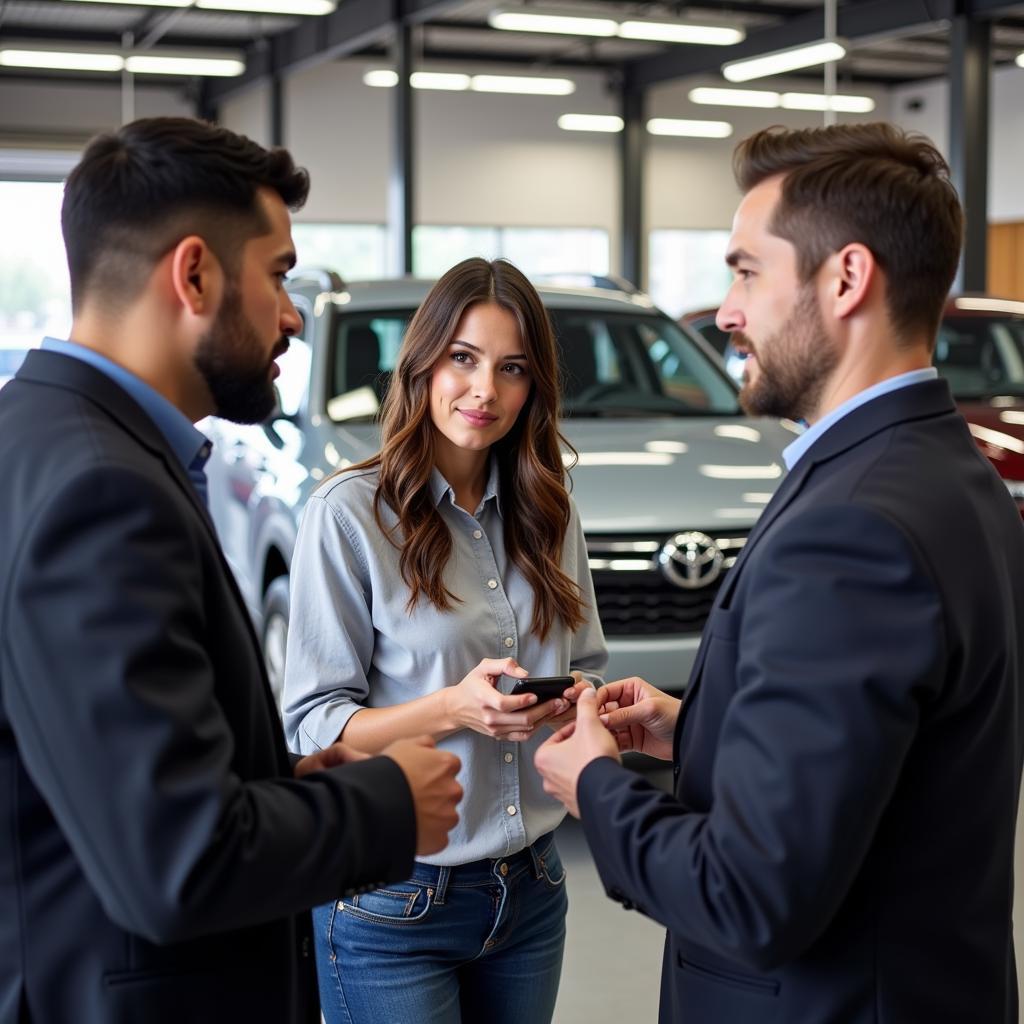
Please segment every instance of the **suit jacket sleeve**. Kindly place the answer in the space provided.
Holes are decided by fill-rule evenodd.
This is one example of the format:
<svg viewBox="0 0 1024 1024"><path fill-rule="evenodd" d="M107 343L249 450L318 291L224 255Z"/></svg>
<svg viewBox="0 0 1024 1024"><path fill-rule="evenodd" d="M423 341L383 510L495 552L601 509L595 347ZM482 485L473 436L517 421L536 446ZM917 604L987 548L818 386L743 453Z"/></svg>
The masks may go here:
<svg viewBox="0 0 1024 1024"><path fill-rule="evenodd" d="M16 559L0 625L8 634L9 663L3 666L8 713L28 772L46 800L108 915L123 927L160 943L284 916L336 897L350 887L406 877L411 867L416 838L410 788L395 762L382 757L307 776L243 779L231 768L236 739L220 705L207 645L233 641L208 636L203 611L203 573L222 570L207 549L208 536L197 518L181 516L181 501L136 469L105 465L76 471L36 512Z"/></svg>
<svg viewBox="0 0 1024 1024"><path fill-rule="evenodd" d="M797 514L766 537L744 567L743 599L712 616L704 642L710 645L700 686L735 688L724 715L714 759L710 805L697 811L605 758L590 765L581 776L578 792L583 824L608 893L638 907L683 939L762 970L777 966L807 948L835 914L865 856L892 793L924 707L943 686L945 651L942 605L928 569L898 525L873 512L845 505ZM733 669L735 679L719 677Z"/></svg>

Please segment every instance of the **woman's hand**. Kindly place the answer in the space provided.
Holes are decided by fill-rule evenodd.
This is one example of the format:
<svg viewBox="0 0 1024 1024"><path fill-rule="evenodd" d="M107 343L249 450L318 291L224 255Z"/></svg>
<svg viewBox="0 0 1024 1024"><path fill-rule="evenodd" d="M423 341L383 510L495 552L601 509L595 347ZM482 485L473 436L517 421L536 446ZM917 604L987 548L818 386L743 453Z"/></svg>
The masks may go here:
<svg viewBox="0 0 1024 1024"><path fill-rule="evenodd" d="M483 659L459 684L444 691L448 718L453 729L469 728L481 734L500 740L519 742L531 739L539 723L568 709L568 701L560 698L539 704L535 695L529 694L514 696L502 694L496 687L501 674L524 679L528 674L513 658L503 659Z"/></svg>
<svg viewBox="0 0 1024 1024"><path fill-rule="evenodd" d="M586 690L595 688L578 670L573 670L571 674L576 681L573 687L566 689L563 694L563 698L567 701L569 706L561 712L553 712L550 716L543 719L542 724L557 730L569 722L576 720L576 707L580 694Z"/></svg>

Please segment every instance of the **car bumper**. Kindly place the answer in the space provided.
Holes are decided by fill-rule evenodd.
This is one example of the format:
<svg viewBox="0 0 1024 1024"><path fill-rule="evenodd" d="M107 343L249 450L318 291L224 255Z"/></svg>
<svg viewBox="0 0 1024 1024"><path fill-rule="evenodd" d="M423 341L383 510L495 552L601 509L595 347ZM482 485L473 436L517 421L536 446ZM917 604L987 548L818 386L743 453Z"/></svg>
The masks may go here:
<svg viewBox="0 0 1024 1024"><path fill-rule="evenodd" d="M685 689L700 642L700 635L662 638L644 637L608 637L609 661L605 676L607 682L630 676L638 676L665 691L678 693Z"/></svg>

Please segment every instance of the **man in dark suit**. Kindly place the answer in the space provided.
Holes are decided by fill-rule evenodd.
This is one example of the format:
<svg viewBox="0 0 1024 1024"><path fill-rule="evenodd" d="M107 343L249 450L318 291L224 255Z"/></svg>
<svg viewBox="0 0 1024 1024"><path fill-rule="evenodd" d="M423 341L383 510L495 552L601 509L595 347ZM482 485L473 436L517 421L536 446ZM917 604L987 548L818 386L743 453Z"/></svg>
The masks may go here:
<svg viewBox="0 0 1024 1024"><path fill-rule="evenodd" d="M661 1021L779 1024L1017 1024L1017 1000L1011 925L1014 831L1022 758L1021 639L1024 622L1024 530L1009 494L980 453L930 362L939 316L957 265L962 215L943 160L930 144L886 124L758 133L738 149L735 168L743 194L727 254L735 279L717 319L748 357L741 399L751 413L804 418L811 426L784 454L790 470L719 591L682 704L638 679L619 681L580 705L575 732L568 726L536 754L549 789L579 814L609 896L667 926ZM667 794L617 763L617 747L673 759L676 789Z"/></svg>
<svg viewBox="0 0 1024 1024"><path fill-rule="evenodd" d="M294 260L288 209L303 205L309 180L283 149L268 151L226 130L183 119L154 119L94 140L67 182L62 217L71 275L74 318L70 342L48 339L0 394L0 825L0 1021L64 1024L319 1021L309 906L409 875L414 855L443 849L456 816L458 760L426 740L397 743L372 760L338 744L300 760L288 754L250 620L221 552L204 501L206 441L191 423L212 413L254 423L273 408L275 365L299 319L280 284Z"/></svg>

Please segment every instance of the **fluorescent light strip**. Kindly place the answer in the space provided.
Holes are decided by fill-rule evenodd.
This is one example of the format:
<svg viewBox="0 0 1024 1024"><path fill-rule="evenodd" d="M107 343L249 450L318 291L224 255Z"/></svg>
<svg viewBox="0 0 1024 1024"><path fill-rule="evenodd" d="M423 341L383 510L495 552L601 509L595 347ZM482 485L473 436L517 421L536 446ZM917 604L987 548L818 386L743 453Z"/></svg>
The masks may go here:
<svg viewBox="0 0 1024 1024"><path fill-rule="evenodd" d="M449 91L465 91L471 88L471 79L469 75L457 73L421 72L412 72L410 82L413 88ZM397 85L397 73L395 77Z"/></svg>
<svg viewBox="0 0 1024 1024"><path fill-rule="evenodd" d="M742 41L745 37L745 32L737 28L678 23L651 22L645 21L625 21L618 26L619 37L630 39L705 45L733 45Z"/></svg>
<svg viewBox="0 0 1024 1024"><path fill-rule="evenodd" d="M492 28L503 30L606 37L616 36L618 29L618 23L612 19L511 11L494 11L489 15L488 22Z"/></svg>
<svg viewBox="0 0 1024 1024"><path fill-rule="evenodd" d="M148 54L129 55L125 61L125 70L139 74L183 75L211 77L237 77L245 72L245 64L241 60L225 58L209 58Z"/></svg>
<svg viewBox="0 0 1024 1024"><path fill-rule="evenodd" d="M364 73L363 78L363 82L368 86L379 88L390 88L396 86L398 82L398 75L394 70L386 69L373 69Z"/></svg>
<svg viewBox="0 0 1024 1024"><path fill-rule="evenodd" d="M653 118L648 121L646 126L649 133L661 136L669 136L707 138L727 138L733 134L733 124L724 121Z"/></svg>
<svg viewBox="0 0 1024 1024"><path fill-rule="evenodd" d="M197 0L196 7L203 9L255 13L294 15L323 16L333 13L337 5L336 0Z"/></svg>
<svg viewBox="0 0 1024 1024"><path fill-rule="evenodd" d="M110 4L123 4L135 6L149 6L182 8L192 5L193 0L78 0L78 2L92 2Z"/></svg>
<svg viewBox="0 0 1024 1024"><path fill-rule="evenodd" d="M875 109L875 101L868 96L834 94L831 98L819 93L788 92L781 95L781 105L783 109L814 111L822 111L829 109L837 112L854 113L869 113Z"/></svg>
<svg viewBox="0 0 1024 1024"><path fill-rule="evenodd" d="M1024 50L1015 58L1015 63L1020 67L1024 68Z"/></svg>
<svg viewBox="0 0 1024 1024"><path fill-rule="evenodd" d="M691 102L703 105L717 105L750 108L774 109L780 106L781 98L779 93L774 91L731 89L708 87L698 87L691 90L688 95Z"/></svg>
<svg viewBox="0 0 1024 1024"><path fill-rule="evenodd" d="M802 68L838 61L845 56L846 50L840 43L833 41L822 41L763 55L757 57L725 63L722 67L722 74L729 81L742 82L758 78L787 72Z"/></svg>
<svg viewBox="0 0 1024 1024"><path fill-rule="evenodd" d="M71 52L24 49L6 49L0 49L0 66L57 70L75 70L105 72L118 72L124 69L124 58L116 54L96 52Z"/></svg>
<svg viewBox="0 0 1024 1024"><path fill-rule="evenodd" d="M624 123L621 117L613 115L577 114L570 113L559 116L557 123L559 128L569 131L575 131L614 133L623 131Z"/></svg>
<svg viewBox="0 0 1024 1024"><path fill-rule="evenodd" d="M569 79L490 75L476 75L472 77L471 87L474 91L492 93L551 95L562 96L572 94L576 88L575 83Z"/></svg>

